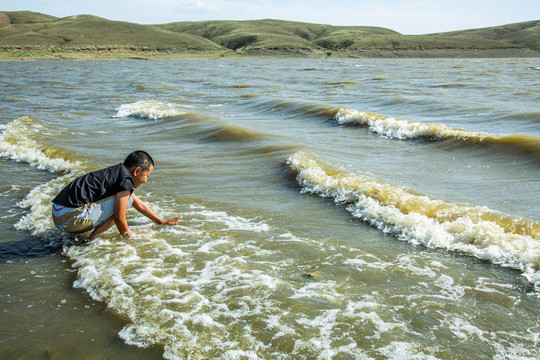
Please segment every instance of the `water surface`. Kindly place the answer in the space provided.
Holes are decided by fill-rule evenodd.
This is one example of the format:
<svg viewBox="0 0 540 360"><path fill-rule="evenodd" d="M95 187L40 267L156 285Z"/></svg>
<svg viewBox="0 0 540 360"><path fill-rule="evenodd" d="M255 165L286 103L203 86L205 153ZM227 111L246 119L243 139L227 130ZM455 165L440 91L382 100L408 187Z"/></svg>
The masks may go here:
<svg viewBox="0 0 540 360"><path fill-rule="evenodd" d="M317 60L218 60L1 63L0 167L4 179L0 185L0 269L2 309L0 358L12 359L44 357L77 358L370 359L393 358L444 359L538 358L540 341L540 232L538 197L540 190L540 64L537 59ZM92 243L55 232L50 217L50 201L73 177L120 162L134 149L145 149L156 159L156 170L137 194L163 217L183 214L181 226L157 227L133 210L128 213L135 239L123 239L113 230Z"/></svg>

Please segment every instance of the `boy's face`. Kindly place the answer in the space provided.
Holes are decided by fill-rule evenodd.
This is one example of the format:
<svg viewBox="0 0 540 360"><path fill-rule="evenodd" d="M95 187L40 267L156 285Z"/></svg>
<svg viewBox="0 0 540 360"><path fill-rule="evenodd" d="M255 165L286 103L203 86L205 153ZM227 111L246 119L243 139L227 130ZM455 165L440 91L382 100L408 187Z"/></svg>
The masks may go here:
<svg viewBox="0 0 540 360"><path fill-rule="evenodd" d="M133 172L132 176L134 181L134 188L138 188L143 184L147 182L149 177L153 170L153 167L151 167L147 170L143 170L139 167L137 167Z"/></svg>

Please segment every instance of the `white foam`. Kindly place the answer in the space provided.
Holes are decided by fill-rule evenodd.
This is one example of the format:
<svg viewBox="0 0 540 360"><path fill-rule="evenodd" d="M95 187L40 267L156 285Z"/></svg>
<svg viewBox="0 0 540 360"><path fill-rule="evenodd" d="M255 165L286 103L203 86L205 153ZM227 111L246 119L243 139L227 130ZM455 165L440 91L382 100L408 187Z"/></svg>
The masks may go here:
<svg viewBox="0 0 540 360"><path fill-rule="evenodd" d="M16 205L21 208L30 210L14 225L16 229L29 231L35 236L42 236L47 233L51 242L58 241L63 242L67 240L66 236L55 233L50 214L51 199L68 183L81 172L81 163L69 161L58 157L51 157L45 154L43 143L46 139L47 130L45 126L32 117L25 116L6 124L0 126L1 131L0 138L0 156L19 162L25 162L32 166L55 173L68 173L45 183L40 185L31 190L22 201Z"/></svg>
<svg viewBox="0 0 540 360"><path fill-rule="evenodd" d="M452 333L455 337L456 341L478 341L486 344L486 348L491 349L492 358L497 359L538 359L538 349L540 334L532 329L528 329L518 332L505 332L506 339L500 339L501 329L484 330L474 325L467 319L456 316L457 317L445 318L432 330L437 331L443 329Z"/></svg>
<svg viewBox="0 0 540 360"><path fill-rule="evenodd" d="M312 357L320 359L331 359L342 353L355 358L369 359L362 349L359 348L357 342L350 337L346 337L347 344L339 346L334 345L332 338L339 332L338 339L343 335L339 329L339 325L343 319L338 309L320 311L321 315L315 317L310 319L304 317L297 320L296 322L303 327L311 330L309 339L305 340L296 340L293 354L302 354L300 358L307 357L303 354L313 354ZM342 338L340 343L345 342Z"/></svg>
<svg viewBox="0 0 540 360"><path fill-rule="evenodd" d="M428 267L423 267L421 268L415 265L414 259L407 255L403 255L398 258L398 264L399 268L405 269L409 273L421 277L433 278L437 275L435 271Z"/></svg>
<svg viewBox="0 0 540 360"><path fill-rule="evenodd" d="M377 333L374 336L374 338L380 338L381 334L385 333L398 328L405 330L406 326L404 323L399 322L395 322L385 321L381 318L379 314L373 311L367 313L365 312L359 313L357 317L361 319L365 322L371 323L377 329Z"/></svg>
<svg viewBox="0 0 540 360"><path fill-rule="evenodd" d="M454 284L454 279L449 276L442 274L434 283L435 286L441 289L442 295L450 299L455 300L459 299L465 295L465 288L462 286L458 286Z"/></svg>
<svg viewBox="0 0 540 360"><path fill-rule="evenodd" d="M21 201L17 205L21 208L30 210L15 224L15 229L29 231L35 236L41 236L50 230L54 228L51 216L51 201L62 188L73 179L74 175L70 173L52 180L47 183L38 186L31 190L27 196Z"/></svg>
<svg viewBox="0 0 540 360"><path fill-rule="evenodd" d="M338 303L343 299L343 295L337 292L335 288L333 283L313 282L315 283L309 283L302 287L296 290L294 295L291 296L292 299L307 298L317 298L322 299L331 303Z"/></svg>
<svg viewBox="0 0 540 360"><path fill-rule="evenodd" d="M245 359L252 360L259 360L259 356L257 356L257 354L252 351L236 350L229 350L223 354L223 359L230 360L241 360Z"/></svg>
<svg viewBox="0 0 540 360"><path fill-rule="evenodd" d="M149 228L133 239L123 239L111 233L81 246L72 246L65 252L79 272L74 286L86 289L93 298L105 302L109 310L130 321L118 334L127 344L143 347L158 345L164 349L163 357L167 359L202 358L230 359L311 358L329 359L341 356L369 359L364 342L378 343L394 333L410 333L406 323L393 312L399 308L392 304L395 300L382 301L382 296L374 293L355 296L353 301L345 294L340 293L341 284L325 280L286 282L272 271L274 264L259 263L250 256L254 250L237 242L235 232L251 231L248 237L262 237L283 242L313 244L313 240L299 238L292 233L266 234L257 226L231 227L227 219L232 216L224 212L212 211L201 206L192 206L187 226ZM435 275L417 264L414 257L402 255L395 263L384 263L384 267L404 269L411 274L433 279L434 286L446 300L459 301L459 283L445 275ZM398 359L402 356L421 359L432 359L425 349L412 344L393 343L388 346L372 350L390 358ZM463 334L476 334L473 325L451 323L458 339ZM358 253L366 262L376 267L382 261L367 254ZM306 311L289 311L290 306L304 308L308 304L325 304ZM364 328L360 333L368 335L362 342L355 338L355 327ZM290 269L290 263L277 263L278 272ZM244 219L239 222L250 224L252 220ZM484 334L485 341L490 343L490 336ZM504 347L501 352L513 352Z"/></svg>
<svg viewBox="0 0 540 360"><path fill-rule="evenodd" d="M272 314L267 317L267 321L268 326L271 330L276 331L272 338L276 339L283 336L288 336L295 335L296 331L291 327L283 323L283 314Z"/></svg>
<svg viewBox="0 0 540 360"><path fill-rule="evenodd" d="M0 156L12 160L19 162L25 162L40 169L47 170L51 172L62 172L76 170L79 166L78 162L72 162L59 158L52 158L48 156L43 152L41 144L35 138L42 138L45 127L32 117L25 116L5 124L0 125L1 134L0 135Z"/></svg>
<svg viewBox="0 0 540 360"><path fill-rule="evenodd" d="M438 358L432 355L428 355L418 349L420 347L414 344L394 341L388 345L377 350L387 359L392 360L437 360Z"/></svg>
<svg viewBox="0 0 540 360"><path fill-rule="evenodd" d="M235 254L243 248L236 245L233 234L238 231L251 231L254 235L267 228L249 220L222 212L209 210L201 206L192 206L192 213L185 214L191 225L184 228L178 226L146 231L146 235L127 240L115 237L112 242L107 235L81 247L74 246L66 250L66 255L75 261L74 265L78 270L78 278L75 285L84 288L95 298L105 302L112 311L130 319L131 323L122 330L120 335L127 343L142 346L157 344L164 346L164 357L169 359L182 358L189 356L212 358L228 358L256 356L257 350L265 346L246 328L238 340L228 340L235 331L231 321L247 328L250 322L245 319L255 316L259 317L269 296L282 285L282 281L268 273L252 267L244 258ZM263 299L256 299L245 295L245 291L256 291ZM248 345L254 350L240 349L238 341ZM183 239L173 244L175 238Z"/></svg>
<svg viewBox="0 0 540 360"><path fill-rule="evenodd" d="M428 124L420 122L411 121L407 121L352 109L341 108L335 116L336 121L340 124L357 124L367 126L371 131L390 138L399 139L412 139L422 137L437 138L441 139L452 138L474 138L479 140L493 135L481 132L473 132L454 128L440 124Z"/></svg>
<svg viewBox="0 0 540 360"><path fill-rule="evenodd" d="M384 232L394 234L400 239L410 243L462 252L496 264L521 270L524 276L536 286L537 290L540 286L540 240L526 234L514 233L489 220L473 220L468 213L480 215L485 214L494 214L494 218L504 217L488 209L445 203L412 193L404 189L372 179L351 174L328 175L324 167L313 156L299 151L288 159L288 164L297 174L297 179L304 191L326 197L333 198L335 202L349 204L346 209L354 215ZM407 206L416 203L423 204L427 207L435 208L439 207L450 213L454 212L455 216L432 217L413 211L405 212L400 209L400 204ZM392 198L397 200L386 205L369 194L392 194ZM531 233L535 233L534 224L530 221Z"/></svg>
<svg viewBox="0 0 540 360"><path fill-rule="evenodd" d="M199 213L204 216L204 222L212 222L226 225L229 230L241 230L259 232L267 232L270 230L270 226L264 222L260 221L253 221L256 219L248 219L238 216L231 215L226 213L222 211L204 210L200 210Z"/></svg>
<svg viewBox="0 0 540 360"><path fill-rule="evenodd" d="M164 118L183 115L188 113L189 106L162 102L154 100L146 100L140 101L134 103L124 104L120 106L116 109L117 113L112 117L117 118L136 117L144 119L156 120Z"/></svg>
<svg viewBox="0 0 540 360"><path fill-rule="evenodd" d="M457 318L447 319L443 320L441 325L448 329L458 338L462 340L466 340L471 339L475 337L485 342L487 340L485 335L490 335L473 325L466 320L456 317Z"/></svg>
<svg viewBox="0 0 540 360"><path fill-rule="evenodd" d="M490 279L486 278L478 278L477 280L477 284L474 288L474 290L479 291L490 293L502 294L504 293L501 289L512 289L515 287L511 284L498 283L490 282Z"/></svg>

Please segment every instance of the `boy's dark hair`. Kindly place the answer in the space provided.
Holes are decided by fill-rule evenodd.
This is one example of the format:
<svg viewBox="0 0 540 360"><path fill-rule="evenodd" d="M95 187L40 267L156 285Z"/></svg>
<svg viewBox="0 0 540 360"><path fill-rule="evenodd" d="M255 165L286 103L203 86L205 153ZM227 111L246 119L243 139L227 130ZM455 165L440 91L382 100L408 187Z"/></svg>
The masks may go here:
<svg viewBox="0 0 540 360"><path fill-rule="evenodd" d="M144 171L148 170L152 167L154 167L154 162L151 156L146 152L141 150L137 150L128 155L123 164L126 168L139 167Z"/></svg>

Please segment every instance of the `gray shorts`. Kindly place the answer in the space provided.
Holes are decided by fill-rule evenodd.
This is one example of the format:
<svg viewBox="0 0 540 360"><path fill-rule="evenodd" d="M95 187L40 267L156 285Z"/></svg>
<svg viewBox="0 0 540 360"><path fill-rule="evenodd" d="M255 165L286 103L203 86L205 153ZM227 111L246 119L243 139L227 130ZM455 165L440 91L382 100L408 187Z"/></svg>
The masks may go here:
<svg viewBox="0 0 540 360"><path fill-rule="evenodd" d="M97 227L102 224L108 219L114 215L114 206L116 198L116 194L112 196L93 203L77 208L66 207L54 204L52 208L52 214L54 225L60 230L70 233L81 233L89 231ZM132 205L133 199L130 195L127 207L129 208Z"/></svg>

